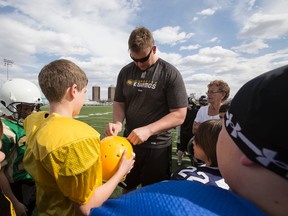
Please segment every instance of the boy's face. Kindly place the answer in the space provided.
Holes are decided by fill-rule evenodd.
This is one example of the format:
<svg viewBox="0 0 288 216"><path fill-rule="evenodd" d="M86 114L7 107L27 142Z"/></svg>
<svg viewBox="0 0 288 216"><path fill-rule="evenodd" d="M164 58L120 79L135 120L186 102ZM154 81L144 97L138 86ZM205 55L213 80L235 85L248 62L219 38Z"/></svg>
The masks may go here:
<svg viewBox="0 0 288 216"><path fill-rule="evenodd" d="M23 103L19 103L16 107L18 115L19 115L18 118L19 119L24 119L32 113L35 109L35 104Z"/></svg>
<svg viewBox="0 0 288 216"><path fill-rule="evenodd" d="M82 107L83 107L83 103L84 104L87 97L87 86L82 89L83 90L77 91L75 98L75 102L76 102L75 108L73 112L72 116L76 116L79 115L80 112Z"/></svg>

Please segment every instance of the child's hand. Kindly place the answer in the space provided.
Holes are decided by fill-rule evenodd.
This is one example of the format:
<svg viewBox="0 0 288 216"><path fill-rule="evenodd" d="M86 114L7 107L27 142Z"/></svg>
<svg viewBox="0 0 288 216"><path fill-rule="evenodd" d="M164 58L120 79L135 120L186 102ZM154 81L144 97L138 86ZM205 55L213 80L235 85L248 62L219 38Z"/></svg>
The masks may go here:
<svg viewBox="0 0 288 216"><path fill-rule="evenodd" d="M131 158L127 159L126 158L127 152L125 149L122 155L121 159L117 173L123 177L125 177L130 171L133 167L135 160L135 155L133 152L133 156Z"/></svg>

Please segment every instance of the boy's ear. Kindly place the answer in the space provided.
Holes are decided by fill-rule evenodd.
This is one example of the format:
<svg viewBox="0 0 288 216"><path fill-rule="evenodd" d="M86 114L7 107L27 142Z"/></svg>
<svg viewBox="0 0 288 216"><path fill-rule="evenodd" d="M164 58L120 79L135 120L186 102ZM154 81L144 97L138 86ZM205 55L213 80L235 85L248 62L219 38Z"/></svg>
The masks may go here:
<svg viewBox="0 0 288 216"><path fill-rule="evenodd" d="M75 85L74 83L72 86L67 89L67 92L70 97L74 98L76 93L78 92L77 87L76 83Z"/></svg>
<svg viewBox="0 0 288 216"><path fill-rule="evenodd" d="M73 84L72 87L74 94L77 92L78 92L77 85L75 84Z"/></svg>

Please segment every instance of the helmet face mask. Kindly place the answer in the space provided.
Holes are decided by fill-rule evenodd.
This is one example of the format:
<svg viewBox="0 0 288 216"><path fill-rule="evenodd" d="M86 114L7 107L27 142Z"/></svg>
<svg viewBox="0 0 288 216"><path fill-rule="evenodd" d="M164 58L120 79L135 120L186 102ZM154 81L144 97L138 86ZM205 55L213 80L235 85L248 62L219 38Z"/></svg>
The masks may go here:
<svg viewBox="0 0 288 216"><path fill-rule="evenodd" d="M34 111L35 111L36 104L32 103L28 103L16 102L17 103L13 103L8 106L7 109L9 109L9 107L13 107L14 111L16 107L16 113L13 114L17 115L17 118L14 119L23 120Z"/></svg>
<svg viewBox="0 0 288 216"><path fill-rule="evenodd" d="M41 95L39 88L33 83L27 80L23 79L13 79L5 82L2 86L0 92L0 100L2 105L0 110L7 116L12 116L16 120L23 120L35 110L36 105L42 104Z"/></svg>

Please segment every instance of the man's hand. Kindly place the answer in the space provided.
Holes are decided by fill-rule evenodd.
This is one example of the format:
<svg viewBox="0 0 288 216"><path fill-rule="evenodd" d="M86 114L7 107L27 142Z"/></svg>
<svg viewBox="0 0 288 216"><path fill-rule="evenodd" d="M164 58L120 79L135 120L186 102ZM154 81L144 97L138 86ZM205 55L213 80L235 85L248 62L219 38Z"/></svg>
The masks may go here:
<svg viewBox="0 0 288 216"><path fill-rule="evenodd" d="M146 141L152 134L148 128L146 127L139 127L141 128L137 128L132 131L127 138L133 145L137 145L142 143Z"/></svg>
<svg viewBox="0 0 288 216"><path fill-rule="evenodd" d="M119 131L120 133L122 129L122 124L120 123L108 123L104 132L105 137L108 136L114 136L118 135Z"/></svg>

